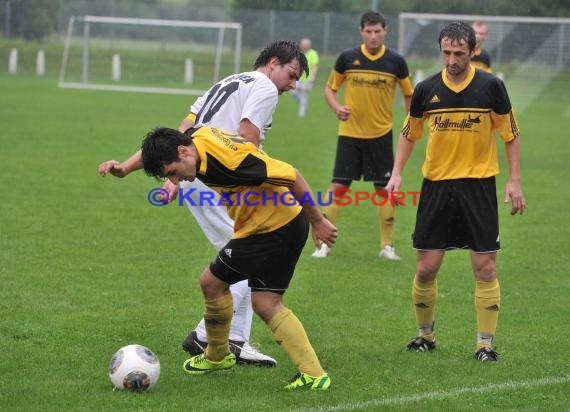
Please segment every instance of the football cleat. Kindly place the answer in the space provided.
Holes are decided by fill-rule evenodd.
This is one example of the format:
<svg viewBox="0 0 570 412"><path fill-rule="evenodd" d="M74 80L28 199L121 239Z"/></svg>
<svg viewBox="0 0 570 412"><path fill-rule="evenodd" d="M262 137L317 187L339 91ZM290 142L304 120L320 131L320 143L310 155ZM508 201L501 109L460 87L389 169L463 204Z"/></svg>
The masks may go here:
<svg viewBox="0 0 570 412"><path fill-rule="evenodd" d="M277 361L271 357L260 352L254 347L249 344L249 342L241 342L229 340L230 351L235 354L236 358L238 364L248 364L257 366L268 367L277 367Z"/></svg>
<svg viewBox="0 0 570 412"><path fill-rule="evenodd" d="M230 340L229 343L230 352L235 355L237 364L249 364L257 366L272 367L277 366L277 361L273 358L262 353L247 342L236 341ZM204 353L208 342L202 341L198 338L195 329L188 334L182 345L183 350L194 356Z"/></svg>
<svg viewBox="0 0 570 412"><path fill-rule="evenodd" d="M206 358L204 354L197 355L190 358L185 361L183 365L183 369L188 373L193 375L204 374L216 371L229 369L236 365L236 356L232 353L228 353L221 361L217 362L211 361Z"/></svg>
<svg viewBox="0 0 570 412"><path fill-rule="evenodd" d="M499 354L490 348L488 347L484 347L479 349L475 352L475 358L480 361L483 362L497 362L498 360L498 356Z"/></svg>
<svg viewBox="0 0 570 412"><path fill-rule="evenodd" d="M320 248L318 248L312 253L312 257L317 258L325 258L329 255L331 248L324 243L322 243Z"/></svg>
<svg viewBox="0 0 570 412"><path fill-rule="evenodd" d="M198 339L196 331L192 330L185 339L182 344L182 349L190 354L190 355L195 356L203 353L207 346L207 342Z"/></svg>
<svg viewBox="0 0 570 412"><path fill-rule="evenodd" d="M396 254L395 249L394 247L390 245L386 245L379 253L379 257L388 260L394 260L398 261L402 259Z"/></svg>
<svg viewBox="0 0 570 412"><path fill-rule="evenodd" d="M435 338L431 341L427 340L421 336L419 336L414 338L407 344L406 349L408 351L424 352L434 350L436 346Z"/></svg>
<svg viewBox="0 0 570 412"><path fill-rule="evenodd" d="M288 389L307 388L311 390L327 390L331 384L331 380L328 374L326 373L318 377L312 377L302 372L298 372L284 388Z"/></svg>

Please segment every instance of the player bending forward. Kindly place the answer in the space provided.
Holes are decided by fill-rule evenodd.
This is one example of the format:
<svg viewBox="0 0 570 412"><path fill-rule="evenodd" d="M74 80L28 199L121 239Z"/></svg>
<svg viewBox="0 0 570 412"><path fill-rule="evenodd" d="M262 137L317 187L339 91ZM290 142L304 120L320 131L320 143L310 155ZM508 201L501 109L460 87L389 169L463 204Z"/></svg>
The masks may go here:
<svg viewBox="0 0 570 412"><path fill-rule="evenodd" d="M229 332L233 311L232 296L229 290L231 284L247 278L252 291L252 304L254 310L270 328L276 341L287 353L299 371L285 388L292 389L305 387L314 390L324 390L330 388L331 380L323 369L300 321L283 303L282 298L289 285L297 262L307 239L310 223L314 242L319 246L321 241L332 247L337 237L337 230L311 202L298 203L311 190L301 174L289 164L271 158L254 145L239 136L214 128L204 126L182 133L174 129L164 128L155 129L145 137L142 147L143 168L149 176L166 177L175 184L182 180L193 180L197 178L229 199L228 210L230 216L235 222L233 238L222 248L215 259L201 274L200 283L205 299L205 321L208 345L205 352L190 358L184 362L184 371L193 375L228 369L235 365L236 357L229 349ZM263 199L276 198L281 199L291 193L287 202L264 202ZM248 202L237 202L237 196L248 191Z"/></svg>

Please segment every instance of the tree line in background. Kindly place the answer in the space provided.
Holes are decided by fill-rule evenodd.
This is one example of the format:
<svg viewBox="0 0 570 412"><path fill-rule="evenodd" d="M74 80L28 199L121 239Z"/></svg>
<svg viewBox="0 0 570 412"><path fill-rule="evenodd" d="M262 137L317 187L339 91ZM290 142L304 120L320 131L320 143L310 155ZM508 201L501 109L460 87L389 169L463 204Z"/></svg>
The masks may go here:
<svg viewBox="0 0 570 412"><path fill-rule="evenodd" d="M388 15L395 15L402 12L496 15L542 17L570 17L570 2L566 0L510 0L506 1L486 0L217 0L213 1L195 0L137 0L137 3L164 8L170 6L207 7L215 6L231 9L250 9L254 10L265 9L316 12L347 13L359 14L373 7ZM40 40L57 30L58 17L65 4L65 0L0 0L0 21L3 26L3 37L19 37L30 40ZM128 9L132 1L128 0L97 0L96 4L101 10L102 15L109 14L109 10Z"/></svg>
<svg viewBox="0 0 570 412"><path fill-rule="evenodd" d="M268 9L322 12L353 13L361 13L371 8L375 4L381 12L388 15L396 15L401 12L434 13L494 15L541 17L570 17L570 2L566 0L504 0L500 1L494 0L234 0L230 2L233 7L247 9Z"/></svg>

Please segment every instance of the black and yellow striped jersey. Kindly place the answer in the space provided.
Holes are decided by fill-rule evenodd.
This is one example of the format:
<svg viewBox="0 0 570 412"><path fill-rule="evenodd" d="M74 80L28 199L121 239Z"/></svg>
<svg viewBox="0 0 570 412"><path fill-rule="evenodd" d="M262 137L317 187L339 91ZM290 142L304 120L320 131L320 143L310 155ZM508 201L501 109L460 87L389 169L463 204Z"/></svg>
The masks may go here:
<svg viewBox="0 0 570 412"><path fill-rule="evenodd" d="M428 121L428 138L425 161L422 168L424 177L431 180L441 180L463 178L483 178L497 175L499 171L494 131L498 131L503 140L507 142L519 136L519 127L503 82L495 76L470 66L470 73L461 84L455 85L448 81L445 70L429 77L416 86L411 102L410 112L404 122L401 134L410 140L418 140L422 136L424 121Z"/></svg>
<svg viewBox="0 0 570 412"><path fill-rule="evenodd" d="M412 96L413 86L407 65L403 57L394 51L384 46L378 54L372 55L368 53L364 45L343 51L337 59L335 66L330 75L327 84L332 90L337 91L345 84L344 99L344 104L351 108L351 114L349 120L339 122L339 135L357 138L375 138L387 134L392 128L392 116L396 85L399 85L404 96Z"/></svg>
<svg viewBox="0 0 570 412"><path fill-rule="evenodd" d="M234 221L234 238L243 238L251 235L271 232L287 224L300 213L301 208L290 193L292 186L296 180L296 169L289 164L272 158L240 136L211 127L201 127L192 130L190 135L200 157L200 164L196 177L220 194L220 202L227 206L229 215Z"/></svg>
<svg viewBox="0 0 570 412"><path fill-rule="evenodd" d="M490 73L492 73L491 65L490 56L486 50L480 48L475 50L474 56L471 59L471 64L475 67L481 69Z"/></svg>

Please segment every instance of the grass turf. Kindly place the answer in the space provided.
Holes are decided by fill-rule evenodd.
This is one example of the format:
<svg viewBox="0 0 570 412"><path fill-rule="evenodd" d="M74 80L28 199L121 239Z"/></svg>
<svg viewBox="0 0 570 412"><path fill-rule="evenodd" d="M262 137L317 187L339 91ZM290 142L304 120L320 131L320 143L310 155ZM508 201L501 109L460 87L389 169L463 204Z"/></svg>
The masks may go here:
<svg viewBox="0 0 570 412"><path fill-rule="evenodd" d="M95 171L99 162L112 158L123 160L137 148L145 132L157 125L177 126L193 98L56 89L56 78L0 74L0 156L4 194L0 207L0 350L5 355L0 367L0 410L236 410L455 410L508 410L567 409L570 374L567 357L566 327L568 311L569 265L564 256L570 235L567 216L566 165L570 149L564 129L570 115L568 97L560 93L570 82L570 74L561 73L519 116L523 139L523 186L529 207L525 216L508 216L509 207L500 207L502 249L497 260L503 296L496 344L502 360L492 366L472 360L475 339L474 284L466 252L449 252L439 276L440 294L437 310L438 351L428 354L404 353L405 344L416 332L410 294L415 259L409 240L415 217L414 207L400 207L394 240L403 262L383 262L377 258L379 238L375 210L371 204L342 208L339 224L340 239L329 260L311 259L312 245L306 247L285 300L302 321L317 352L334 383L327 393L286 392L281 388L296 370L259 319L254 320L253 340L279 361L278 369L238 367L229 372L200 377L185 376L181 366L186 357L179 345L203 311L197 276L215 253L186 211L177 206L153 207L147 201L148 190L161 185L140 173L126 179L100 178ZM312 94L307 118L297 119L293 98L283 95L264 149L272 155L297 165L315 190L327 189L336 146L336 120L321 97L320 86ZM161 359L162 375L154 391L140 395L112 391L107 374L108 361L119 347L138 342L151 348ZM405 171L404 190L418 190L424 141L419 143ZM497 183L501 199L506 175L505 164ZM404 113L398 108L394 129L398 130ZM369 186L360 182L353 185L354 190L369 190Z"/></svg>

